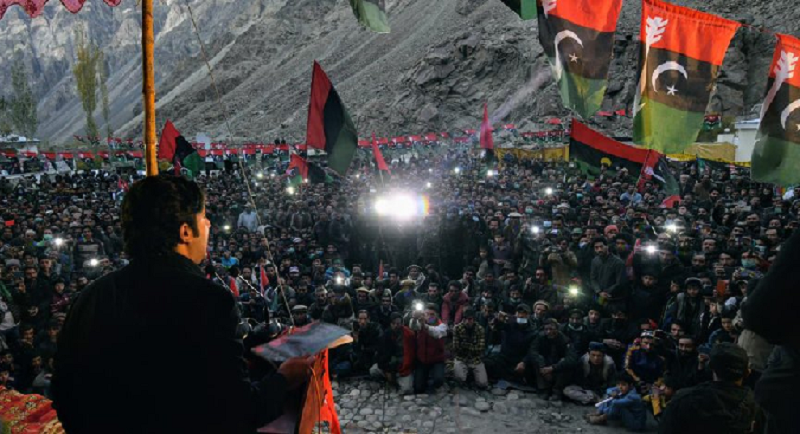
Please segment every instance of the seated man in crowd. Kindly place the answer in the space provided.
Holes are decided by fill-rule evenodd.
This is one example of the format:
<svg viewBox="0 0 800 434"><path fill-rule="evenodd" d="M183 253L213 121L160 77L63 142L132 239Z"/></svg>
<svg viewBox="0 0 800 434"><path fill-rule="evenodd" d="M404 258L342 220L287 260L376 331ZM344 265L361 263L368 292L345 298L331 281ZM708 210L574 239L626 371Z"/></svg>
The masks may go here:
<svg viewBox="0 0 800 434"><path fill-rule="evenodd" d="M414 378L413 373L415 357L415 332L403 325L403 319L400 313L395 312L391 315L390 326L382 336L377 355L377 363L370 368L370 374L374 377L383 377L392 384L397 384L401 394L406 395L414 392Z"/></svg>
<svg viewBox="0 0 800 434"><path fill-rule="evenodd" d="M482 326L476 323L475 316L475 312L471 309L467 309L464 313L464 319L462 323L456 326L453 334L454 374L456 380L462 383L466 381L469 372L473 373L475 385L484 390L488 385L488 380L485 366L482 360L486 347L485 340L485 332Z"/></svg>
<svg viewBox="0 0 800 434"><path fill-rule="evenodd" d="M587 353L583 355L576 365L572 379L572 384L564 388L564 396L583 405L593 404L599 402L606 391L614 386L617 374L614 362L605 352L605 346L598 342L591 342Z"/></svg>
<svg viewBox="0 0 800 434"><path fill-rule="evenodd" d="M379 325L370 321L370 316L368 310L360 310L358 313L357 321L353 326L353 372L357 374L366 372L377 363L378 353L380 347L382 335L382 331Z"/></svg>
<svg viewBox="0 0 800 434"><path fill-rule="evenodd" d="M500 316L492 320L489 326L501 332L501 347L499 352L491 355L485 361L487 372L490 378L508 380L521 380L525 369L523 361L527 354L532 342L536 338L536 334L528 321L530 313L530 308L522 303L517 309L516 316L511 318Z"/></svg>
<svg viewBox="0 0 800 434"><path fill-rule="evenodd" d="M559 400L563 399L563 390L566 386L574 366L575 358L572 348L566 336L559 331L558 322L554 319L549 319L544 322L543 331L539 333L531 345L522 367L529 385L535 384L539 391L546 399Z"/></svg>
<svg viewBox="0 0 800 434"><path fill-rule="evenodd" d="M586 419L590 424L597 425L605 424L609 421L618 421L627 429L633 431L640 431L644 430L646 422L646 407L640 396L636 391L635 384L635 380L626 373L622 373L617 380L617 386L608 389L606 394L607 398L603 400L595 413L587 415Z"/></svg>

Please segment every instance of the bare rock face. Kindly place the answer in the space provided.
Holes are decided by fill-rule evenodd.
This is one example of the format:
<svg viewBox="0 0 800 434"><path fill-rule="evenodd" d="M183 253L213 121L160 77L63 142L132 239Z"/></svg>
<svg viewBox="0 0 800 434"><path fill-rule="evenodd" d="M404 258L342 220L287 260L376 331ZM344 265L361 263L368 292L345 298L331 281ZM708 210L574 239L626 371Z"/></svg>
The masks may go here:
<svg viewBox="0 0 800 434"><path fill-rule="evenodd" d="M381 36L362 29L352 16L348 2L341 0L256 0L243 3L235 0L189 1L213 70L217 89L213 87L183 0L156 1L156 91L159 125L169 118L188 136L202 130L221 140L271 140L278 136L301 141L304 136L312 61L319 60L338 90L363 134L395 135L478 127L484 102L488 102L493 123L514 123L522 129L536 128L543 117L571 115L563 107L539 41L536 21L523 22L497 0L387 0L393 33ZM13 56L23 56L39 101L40 137L55 143L68 141L73 134L83 135L84 120L71 72L75 57L75 30L82 29L104 52L108 68L112 115L111 126L117 136L141 135L141 98L140 11L132 1L111 9L98 0L90 0L80 14L71 15L57 2L49 2L43 16L32 21L14 7L0 23L0 75L9 77ZM745 23L732 42L708 110L734 116L747 113L763 99L775 38L760 28L797 35L800 31L800 11L791 0L675 0L680 4ZM604 110L630 109L635 95L639 47L640 2L626 0L618 26ZM630 135L631 119L622 117L593 121L595 126L615 135ZM11 94L10 79L0 81L0 95ZM99 109L95 116L101 128L103 124Z"/></svg>

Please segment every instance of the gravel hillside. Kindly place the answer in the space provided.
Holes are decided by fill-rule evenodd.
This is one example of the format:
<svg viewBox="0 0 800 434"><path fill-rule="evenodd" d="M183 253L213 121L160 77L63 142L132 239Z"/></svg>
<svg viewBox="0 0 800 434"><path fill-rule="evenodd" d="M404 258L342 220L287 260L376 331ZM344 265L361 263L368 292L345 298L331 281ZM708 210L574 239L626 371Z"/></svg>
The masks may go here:
<svg viewBox="0 0 800 434"><path fill-rule="evenodd" d="M359 28L346 0L253 0L247 3L230 0L189 0L211 59L222 100L218 105L183 1L164 0L156 6L156 61L159 122L169 117L188 135L202 130L220 139L229 136L223 117L228 114L233 137L272 141L277 136L303 140L312 60L318 59L333 81L362 131L386 135L478 127L484 101L488 101L494 122L516 123L520 128L531 129L542 116L565 115L537 37L536 22L522 22L497 0L387 0L393 33L381 36ZM112 10L97 0L91 0L82 13L72 17L56 1L49 4L44 19L30 20L14 9L0 23L0 73L7 77L13 54L24 55L38 89L41 137L60 143L83 131L83 118L69 69L74 57L74 29L84 27L105 51L111 70L112 126L120 136L141 134L141 103L138 11L131 0ZM750 111L764 96L767 72L774 45L774 37L760 28L800 35L800 11L791 0L677 0L678 3L749 24L738 32L731 45L711 109L737 116ZM632 103L638 52L639 1L625 0L604 109L626 108ZM617 134L629 133L629 119L601 120L597 126ZM0 93L9 93L10 83L0 82Z"/></svg>

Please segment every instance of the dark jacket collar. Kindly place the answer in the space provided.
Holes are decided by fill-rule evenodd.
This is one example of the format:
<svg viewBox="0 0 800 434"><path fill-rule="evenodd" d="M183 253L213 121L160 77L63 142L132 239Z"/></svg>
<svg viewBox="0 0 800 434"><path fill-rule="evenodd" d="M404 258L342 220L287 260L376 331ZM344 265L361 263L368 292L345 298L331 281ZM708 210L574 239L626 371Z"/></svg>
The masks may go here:
<svg viewBox="0 0 800 434"><path fill-rule="evenodd" d="M171 252L163 255L157 255L140 258L131 261L131 265L136 266L142 266L158 268L164 268L175 269L191 273L199 276L203 275L199 266L189 259L184 256L174 252Z"/></svg>

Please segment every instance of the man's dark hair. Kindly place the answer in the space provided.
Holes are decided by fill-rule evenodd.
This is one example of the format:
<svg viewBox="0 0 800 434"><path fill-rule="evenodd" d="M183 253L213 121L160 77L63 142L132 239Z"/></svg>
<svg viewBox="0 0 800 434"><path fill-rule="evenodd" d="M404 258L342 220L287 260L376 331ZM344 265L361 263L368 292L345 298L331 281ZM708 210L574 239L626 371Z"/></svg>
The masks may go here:
<svg viewBox="0 0 800 434"><path fill-rule="evenodd" d="M160 175L146 178L133 184L123 200L121 214L125 252L133 259L151 256L162 256L173 251L180 240L179 229L185 223L197 234L198 228L195 216L203 210L205 201L204 194L197 184L182 177Z"/></svg>

